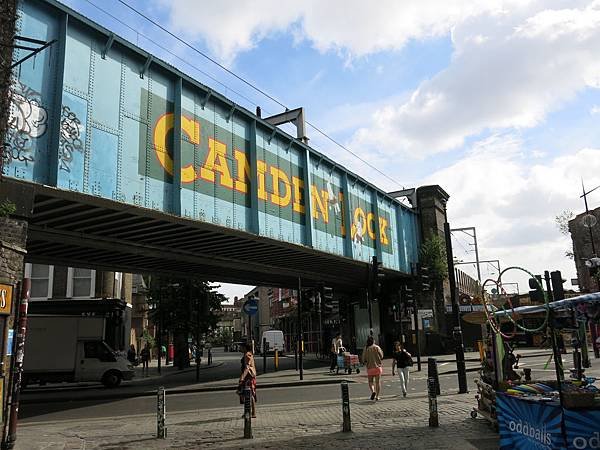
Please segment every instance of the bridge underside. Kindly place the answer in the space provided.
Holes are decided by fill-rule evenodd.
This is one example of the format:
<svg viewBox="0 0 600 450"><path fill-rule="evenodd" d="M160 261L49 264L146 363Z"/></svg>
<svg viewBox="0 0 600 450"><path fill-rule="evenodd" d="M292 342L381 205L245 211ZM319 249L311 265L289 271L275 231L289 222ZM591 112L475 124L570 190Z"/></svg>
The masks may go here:
<svg viewBox="0 0 600 450"><path fill-rule="evenodd" d="M368 267L366 263L255 235L93 196L5 178L0 185L0 193L18 205L17 214L26 218L29 223L26 260L30 262L139 273L158 273L197 277L209 280L236 283L295 287L301 276L303 285L308 286L323 282L342 291L350 291L367 286ZM404 276L400 272L391 271L386 274L390 280Z"/></svg>

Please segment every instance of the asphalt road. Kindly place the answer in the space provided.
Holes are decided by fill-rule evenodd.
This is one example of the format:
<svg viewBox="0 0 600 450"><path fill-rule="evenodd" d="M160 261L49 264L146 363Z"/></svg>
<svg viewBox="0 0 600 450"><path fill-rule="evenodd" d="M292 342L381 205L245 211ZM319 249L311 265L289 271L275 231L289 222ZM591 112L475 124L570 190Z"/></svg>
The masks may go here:
<svg viewBox="0 0 600 450"><path fill-rule="evenodd" d="M138 397L119 400L92 401L80 400L46 403L42 401L38 403L23 404L20 409L21 422L39 422L122 416L141 414L154 414L157 400L153 397ZM323 400L340 400L340 385L318 385L260 389L260 375L258 381L259 408L265 405ZM167 395L167 408L169 412L239 406L239 399L232 390L222 392L211 392L176 394ZM539 356L521 360L520 368L528 367L532 368L534 377L538 379L551 379L555 376L552 363L544 370L545 365L548 360L548 356ZM426 396L426 364L421 372L412 372L409 395ZM391 375L388 367L383 378L383 396L396 395L401 402L399 380ZM229 355L228 362L223 364L221 371L210 376L231 377L231 370L235 369L233 376L239 374L239 355ZM365 378L355 377L356 383L350 383L351 399L367 397L369 393ZM458 392L458 383L456 373L440 376L441 391ZM472 380L478 376L476 372L467 373L469 391L475 394L477 390ZM592 360L594 367L587 370L588 374L600 376L600 360ZM440 363L439 372L454 369L454 363ZM565 366L570 368L570 357L565 359ZM293 369L294 362L292 357L288 362Z"/></svg>

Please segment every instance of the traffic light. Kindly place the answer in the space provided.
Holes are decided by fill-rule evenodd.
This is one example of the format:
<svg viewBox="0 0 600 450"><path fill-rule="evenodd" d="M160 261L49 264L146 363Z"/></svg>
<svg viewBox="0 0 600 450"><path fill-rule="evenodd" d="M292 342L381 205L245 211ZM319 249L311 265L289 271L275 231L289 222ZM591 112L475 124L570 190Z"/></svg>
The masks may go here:
<svg viewBox="0 0 600 450"><path fill-rule="evenodd" d="M305 312L309 312L313 310L316 302L315 293L311 290L307 290L309 291L302 291L301 297L302 307L302 311Z"/></svg>
<svg viewBox="0 0 600 450"><path fill-rule="evenodd" d="M415 299L414 292L411 286L407 285L403 285L401 291L401 301L406 307L410 307L415 305Z"/></svg>
<svg viewBox="0 0 600 450"><path fill-rule="evenodd" d="M429 267L423 266L421 264L417 264L417 288L422 292L429 291L431 288L430 282Z"/></svg>
<svg viewBox="0 0 600 450"><path fill-rule="evenodd" d="M383 266L382 262L378 261L377 256L373 256L372 259L372 267L371 265L372 274L371 278L372 282L372 290L373 300L378 299L381 293L382 289L382 281L385 276L383 272Z"/></svg>
<svg viewBox="0 0 600 450"><path fill-rule="evenodd" d="M554 300L561 300L565 298L564 288L563 287L563 283L567 281L563 279L560 271L554 271L550 273L551 283L553 295Z"/></svg>
<svg viewBox="0 0 600 450"><path fill-rule="evenodd" d="M535 278L529 278L529 285L530 289L529 293L530 301L535 302L544 303L544 292L542 286L542 279L541 275L535 275Z"/></svg>
<svg viewBox="0 0 600 450"><path fill-rule="evenodd" d="M322 309L325 311L333 311L336 305L335 304L334 297L333 288L324 286L320 286L320 294Z"/></svg>

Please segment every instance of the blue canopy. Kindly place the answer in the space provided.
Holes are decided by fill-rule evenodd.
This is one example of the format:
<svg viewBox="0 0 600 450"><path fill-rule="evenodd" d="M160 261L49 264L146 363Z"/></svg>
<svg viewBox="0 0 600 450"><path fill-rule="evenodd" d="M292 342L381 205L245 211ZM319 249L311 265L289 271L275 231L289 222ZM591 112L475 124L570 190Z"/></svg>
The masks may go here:
<svg viewBox="0 0 600 450"><path fill-rule="evenodd" d="M600 308L600 292L587 294L562 300L555 301L549 303L550 308L555 311L568 310L573 308L577 309L586 308L589 306L594 306L598 305ZM500 310L493 313L497 316L502 316L515 313L520 315L538 313L546 311L546 305L542 304L543 305L537 305L523 306L511 309Z"/></svg>

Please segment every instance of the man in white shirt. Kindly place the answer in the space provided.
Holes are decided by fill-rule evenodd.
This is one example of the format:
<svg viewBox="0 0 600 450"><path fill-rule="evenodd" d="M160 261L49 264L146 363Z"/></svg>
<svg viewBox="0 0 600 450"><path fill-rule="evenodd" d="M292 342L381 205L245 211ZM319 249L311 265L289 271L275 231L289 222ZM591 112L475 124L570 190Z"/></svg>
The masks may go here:
<svg viewBox="0 0 600 450"><path fill-rule="evenodd" d="M331 358L330 372L333 373L337 366L337 356L339 353L340 349L343 345L342 344L341 334L338 332L332 340L331 345L331 355L330 360Z"/></svg>

